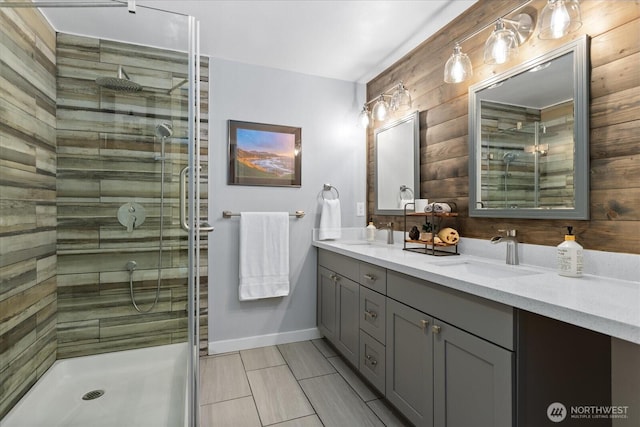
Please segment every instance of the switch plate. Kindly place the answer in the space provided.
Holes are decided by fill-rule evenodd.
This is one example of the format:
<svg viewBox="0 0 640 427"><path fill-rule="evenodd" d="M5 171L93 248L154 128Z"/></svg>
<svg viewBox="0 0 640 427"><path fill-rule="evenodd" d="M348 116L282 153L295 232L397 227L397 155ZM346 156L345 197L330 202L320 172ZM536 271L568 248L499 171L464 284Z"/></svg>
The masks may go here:
<svg viewBox="0 0 640 427"><path fill-rule="evenodd" d="M361 217L365 216L365 206L364 202L357 202L356 207L356 215L357 217Z"/></svg>

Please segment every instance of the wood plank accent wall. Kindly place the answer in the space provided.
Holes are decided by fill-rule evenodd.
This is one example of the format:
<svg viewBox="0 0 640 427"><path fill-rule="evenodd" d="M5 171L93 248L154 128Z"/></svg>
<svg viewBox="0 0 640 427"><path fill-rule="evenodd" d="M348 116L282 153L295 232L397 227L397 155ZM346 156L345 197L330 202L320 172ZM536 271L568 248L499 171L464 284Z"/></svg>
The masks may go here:
<svg viewBox="0 0 640 427"><path fill-rule="evenodd" d="M0 8L0 420L56 360L56 332L56 135L55 32L36 9L12 9Z"/></svg>
<svg viewBox="0 0 640 427"><path fill-rule="evenodd" d="M171 89L187 79L187 53L58 33L57 65L58 196L58 358L62 358L180 342L187 340L187 234L179 227L179 173L187 163L188 84ZM164 221L161 289L157 305L148 313L137 313L131 301L127 263L132 260L138 264L133 276L135 298L141 309L146 310L155 299L158 274L159 233L161 215ZM98 77L115 77L121 64L132 80L142 85L144 90L135 93L119 92L99 87L94 80ZM146 221L130 233L117 219L118 208L129 202L139 203L146 211ZM161 139L155 134L156 124L172 122L174 136L166 139L165 196L164 211L160 211ZM206 289L206 270L201 284L203 313L201 317L203 346L207 341ZM201 73L201 96L208 100L208 58L203 58ZM204 160L207 154L206 132L202 142ZM206 250L202 250L201 265L207 266ZM207 101L202 104L203 116L207 114ZM206 201L201 207L206 216Z"/></svg>
<svg viewBox="0 0 640 427"><path fill-rule="evenodd" d="M488 28L462 45L463 51L469 55L474 67L474 77L462 84L448 84L443 81L444 64L452 52L455 41L491 22L521 2L481 0L463 14L367 84L367 99L371 99L400 80L410 89L414 107L420 111L421 180L420 197L438 201L454 200L461 211L460 230L463 236L487 239L496 234L498 229L517 228L521 242L554 246L562 240L563 227L570 222L575 228L579 240L586 249L633 253L640 253L640 72L640 3L636 1L606 0L581 0L583 27L560 40L538 40L536 32L520 49L519 58L499 66L484 65L482 61L483 46L492 29ZM590 139L590 221L489 219L468 217L468 87L517 64L519 60L540 55L584 34L591 36ZM368 170L367 177L368 211L373 213L373 129L368 134ZM547 0L535 0L523 9L538 16ZM403 224L400 217L375 216L376 223L394 221L397 228Z"/></svg>

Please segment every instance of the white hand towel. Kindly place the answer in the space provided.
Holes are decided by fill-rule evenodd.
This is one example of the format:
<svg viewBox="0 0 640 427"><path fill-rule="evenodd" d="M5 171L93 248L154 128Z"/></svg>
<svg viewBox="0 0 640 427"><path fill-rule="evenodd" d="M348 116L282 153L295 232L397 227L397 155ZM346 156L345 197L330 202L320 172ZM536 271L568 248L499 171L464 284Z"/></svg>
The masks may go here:
<svg viewBox="0 0 640 427"><path fill-rule="evenodd" d="M321 214L319 230L319 240L338 239L341 237L341 218L340 199L324 199Z"/></svg>
<svg viewBox="0 0 640 427"><path fill-rule="evenodd" d="M289 294L289 215L285 212L267 212L263 213L251 212L240 212L240 229L239 284L239 301L285 296Z"/></svg>
<svg viewBox="0 0 640 427"><path fill-rule="evenodd" d="M433 212L440 213L450 213L452 209L450 205L446 203L435 203L433 208Z"/></svg>

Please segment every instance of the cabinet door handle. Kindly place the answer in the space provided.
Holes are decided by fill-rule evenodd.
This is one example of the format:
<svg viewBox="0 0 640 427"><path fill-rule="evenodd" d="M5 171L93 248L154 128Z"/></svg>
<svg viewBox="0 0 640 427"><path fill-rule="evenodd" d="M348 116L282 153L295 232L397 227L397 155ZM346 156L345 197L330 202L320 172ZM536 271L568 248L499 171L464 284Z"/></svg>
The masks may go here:
<svg viewBox="0 0 640 427"><path fill-rule="evenodd" d="M426 329L428 327L429 323L429 321L427 320L422 320L420 321L421 327L422 329Z"/></svg>
<svg viewBox="0 0 640 427"><path fill-rule="evenodd" d="M332 280L336 282L340 280L340 276L336 275L337 274L332 274L328 277Z"/></svg>
<svg viewBox="0 0 640 427"><path fill-rule="evenodd" d="M377 280L377 277L371 274L364 274L364 276L363 277L368 280L373 281Z"/></svg>
<svg viewBox="0 0 640 427"><path fill-rule="evenodd" d="M436 325L434 325L433 327L432 325L432 330L434 334L439 334L441 331L441 327Z"/></svg>
<svg viewBox="0 0 640 427"><path fill-rule="evenodd" d="M368 360L368 363L372 366L376 366L377 364L377 360L373 357L370 355L366 355L366 359L365 364Z"/></svg>
<svg viewBox="0 0 640 427"><path fill-rule="evenodd" d="M365 317L365 321L367 316L373 318L371 319L376 319L378 316L377 312L370 310L364 310Z"/></svg>

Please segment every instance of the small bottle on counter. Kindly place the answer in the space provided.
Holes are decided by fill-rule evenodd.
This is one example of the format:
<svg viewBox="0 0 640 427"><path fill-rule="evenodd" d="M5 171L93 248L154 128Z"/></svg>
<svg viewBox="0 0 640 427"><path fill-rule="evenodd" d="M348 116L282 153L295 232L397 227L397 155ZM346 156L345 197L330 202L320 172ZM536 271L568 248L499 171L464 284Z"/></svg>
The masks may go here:
<svg viewBox="0 0 640 427"><path fill-rule="evenodd" d="M366 228L366 240L372 243L375 239L376 228L373 222L371 217Z"/></svg>
<svg viewBox="0 0 640 427"><path fill-rule="evenodd" d="M557 266L559 275L570 277L581 277L583 272L583 247L575 241L575 235L572 234L573 227L567 226L568 234L565 235L565 240L557 246Z"/></svg>

